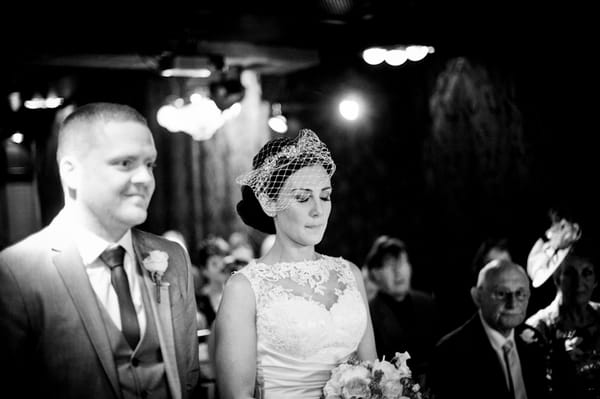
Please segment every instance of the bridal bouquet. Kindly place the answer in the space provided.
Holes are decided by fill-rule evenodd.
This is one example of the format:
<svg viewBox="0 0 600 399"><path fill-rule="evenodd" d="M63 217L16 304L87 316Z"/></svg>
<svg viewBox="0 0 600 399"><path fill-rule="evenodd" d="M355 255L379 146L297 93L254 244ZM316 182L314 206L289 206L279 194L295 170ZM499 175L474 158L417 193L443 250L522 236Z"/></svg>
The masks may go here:
<svg viewBox="0 0 600 399"><path fill-rule="evenodd" d="M401 353L397 352L391 362L384 359L371 362L351 359L333 369L331 377L323 389L322 399L426 399L427 395L421 391L420 385L413 380L411 371L406 362L411 357L407 352Z"/></svg>

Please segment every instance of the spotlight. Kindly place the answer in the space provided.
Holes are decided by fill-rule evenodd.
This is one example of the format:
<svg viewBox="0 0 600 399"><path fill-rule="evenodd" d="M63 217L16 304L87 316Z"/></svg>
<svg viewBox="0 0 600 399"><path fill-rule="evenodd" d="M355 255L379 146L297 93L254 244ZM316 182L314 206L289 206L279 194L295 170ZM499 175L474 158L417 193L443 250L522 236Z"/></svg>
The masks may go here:
<svg viewBox="0 0 600 399"><path fill-rule="evenodd" d="M274 103L271 107L271 116L268 121L269 127L274 131L281 134L286 133L288 129L286 117L282 115L281 107L281 103Z"/></svg>
<svg viewBox="0 0 600 399"><path fill-rule="evenodd" d="M361 116L362 112L362 106L361 102L358 98L354 97L345 97L339 102L338 106L338 110L340 114L345 120L350 121L355 121Z"/></svg>

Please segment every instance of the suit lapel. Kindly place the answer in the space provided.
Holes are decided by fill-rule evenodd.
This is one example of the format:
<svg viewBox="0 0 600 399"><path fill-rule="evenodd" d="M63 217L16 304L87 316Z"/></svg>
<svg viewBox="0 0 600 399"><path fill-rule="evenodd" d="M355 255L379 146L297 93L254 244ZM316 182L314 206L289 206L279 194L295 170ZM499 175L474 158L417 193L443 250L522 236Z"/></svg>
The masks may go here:
<svg viewBox="0 0 600 399"><path fill-rule="evenodd" d="M78 252L75 246L73 244L62 247L53 258L54 263L78 311L87 333L94 348L107 375L113 389L117 397L121 396L116 369L110 344L105 328L96 297Z"/></svg>
<svg viewBox="0 0 600 399"><path fill-rule="evenodd" d="M147 257L152 248L142 234L136 230L132 230L132 235L133 245L137 261L140 267L144 282L142 288L145 288L148 295L154 317L157 322L157 330L166 373L172 399L181 399L182 393L176 359L175 344L169 292L169 283L163 280L160 290L160 303L157 302L156 286L152 280L150 274L143 266L143 258Z"/></svg>

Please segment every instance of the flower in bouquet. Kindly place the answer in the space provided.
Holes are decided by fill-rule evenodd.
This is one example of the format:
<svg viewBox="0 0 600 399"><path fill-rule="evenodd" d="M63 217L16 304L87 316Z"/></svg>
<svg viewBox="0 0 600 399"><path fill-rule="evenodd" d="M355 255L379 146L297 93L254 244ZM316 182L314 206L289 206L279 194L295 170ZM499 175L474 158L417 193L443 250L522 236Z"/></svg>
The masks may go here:
<svg viewBox="0 0 600 399"><path fill-rule="evenodd" d="M426 395L421 391L421 387L413 380L411 371L407 364L410 355L405 352L396 354L391 362L384 359L372 362L364 361L350 360L333 369L331 377L324 388L322 398L327 399L426 399Z"/></svg>
<svg viewBox="0 0 600 399"><path fill-rule="evenodd" d="M371 381L371 372L367 364L363 363L344 363L334 369L330 379L324 389L325 398L347 398L366 399L370 398L370 394L369 385Z"/></svg>

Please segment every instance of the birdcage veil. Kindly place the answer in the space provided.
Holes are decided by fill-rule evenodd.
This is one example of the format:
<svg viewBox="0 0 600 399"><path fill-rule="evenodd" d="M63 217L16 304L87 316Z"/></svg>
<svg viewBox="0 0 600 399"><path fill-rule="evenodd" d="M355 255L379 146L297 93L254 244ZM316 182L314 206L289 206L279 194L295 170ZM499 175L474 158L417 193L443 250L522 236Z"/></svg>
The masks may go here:
<svg viewBox="0 0 600 399"><path fill-rule="evenodd" d="M263 148L253 159L254 170L240 176L236 180L237 184L249 186L260 203L264 211L270 216L288 207L292 197L291 193L281 192L288 177L294 172L307 166L322 165L330 178L335 171L336 166L327 147L312 130L302 129L295 139L275 139L268 143ZM306 174L300 184L308 183L319 176L318 171L313 174Z"/></svg>

